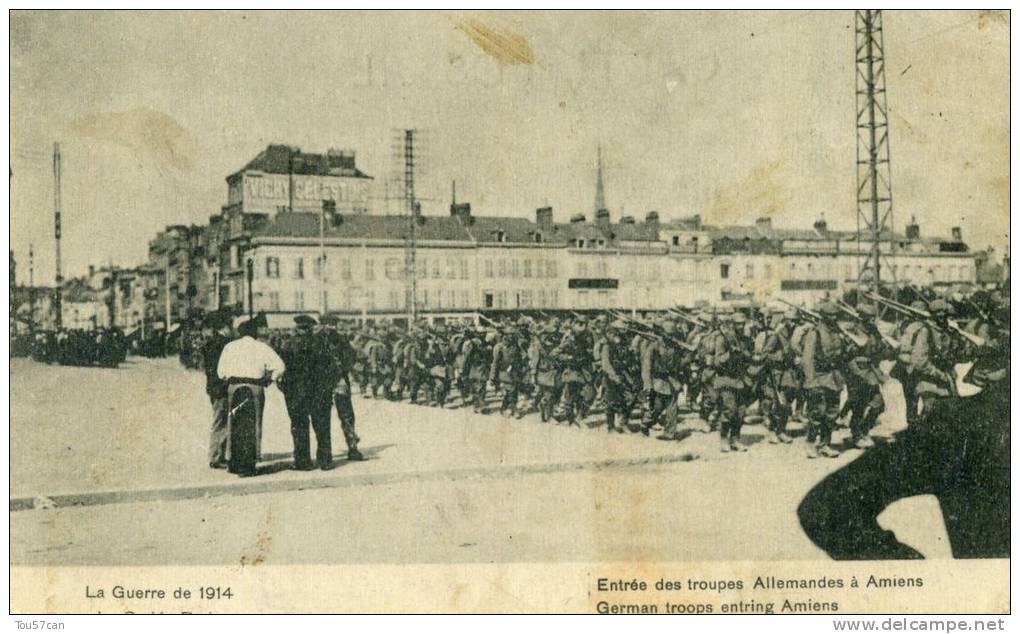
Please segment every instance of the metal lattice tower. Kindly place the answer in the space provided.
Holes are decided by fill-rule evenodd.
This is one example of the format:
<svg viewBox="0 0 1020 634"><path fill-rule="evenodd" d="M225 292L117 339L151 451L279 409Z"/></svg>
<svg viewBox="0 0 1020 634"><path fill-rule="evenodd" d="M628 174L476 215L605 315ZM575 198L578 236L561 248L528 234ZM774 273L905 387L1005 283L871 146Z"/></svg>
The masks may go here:
<svg viewBox="0 0 1020 634"><path fill-rule="evenodd" d="M855 15L856 32L855 61L856 68L857 200L858 292L866 287L878 294L883 277L883 267L894 253L895 245L893 230L893 205L890 160L889 130L886 89L882 15L881 10L856 10ZM892 275L888 276L896 286L895 267L891 267Z"/></svg>
<svg viewBox="0 0 1020 634"><path fill-rule="evenodd" d="M415 169L415 155L414 142L415 130L409 129L404 131L404 193L406 209L408 216L408 231L405 252L405 273L407 281L407 298L406 303L408 319L408 328L412 327L417 318L416 304L416 290L417 280L416 269L417 229L420 206L415 197L414 173Z"/></svg>
<svg viewBox="0 0 1020 634"><path fill-rule="evenodd" d="M597 177L596 186L595 205L594 212L597 214L600 210L608 208L606 206L603 175L603 167L601 151L601 147L600 144L597 148Z"/></svg>

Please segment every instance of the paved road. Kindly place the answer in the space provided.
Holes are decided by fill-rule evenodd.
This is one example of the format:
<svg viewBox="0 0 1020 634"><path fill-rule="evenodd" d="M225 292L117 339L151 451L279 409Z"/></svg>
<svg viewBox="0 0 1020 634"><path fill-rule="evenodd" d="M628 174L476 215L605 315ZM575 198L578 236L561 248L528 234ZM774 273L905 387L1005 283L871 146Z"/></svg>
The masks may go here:
<svg viewBox="0 0 1020 634"><path fill-rule="evenodd" d="M115 370L47 366L16 358L11 368L11 497L38 500L68 494L94 506L11 511L12 562L27 564L179 564L655 560L761 560L824 557L800 532L794 511L800 499L821 477L858 455L854 450L835 460L806 460L801 445L773 446L761 442L761 427L748 427L746 454L719 454L714 435L695 433L680 443L540 423L535 417L516 420L357 398L358 428L370 461L345 464L330 473L281 471L244 481L204 466L209 411L200 373L183 370L172 360L135 360ZM949 556L935 500L918 497L889 507L882 522L930 556ZM291 444L281 395L272 393L267 403L264 449L270 468L289 465ZM340 458L346 448L334 418L334 448ZM891 415L884 431L896 427Z"/></svg>

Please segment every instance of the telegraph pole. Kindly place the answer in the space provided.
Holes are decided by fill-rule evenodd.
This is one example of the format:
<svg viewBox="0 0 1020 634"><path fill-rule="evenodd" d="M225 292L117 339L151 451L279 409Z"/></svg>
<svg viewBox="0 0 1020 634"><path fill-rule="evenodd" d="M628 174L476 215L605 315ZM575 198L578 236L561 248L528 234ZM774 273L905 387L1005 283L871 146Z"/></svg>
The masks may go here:
<svg viewBox="0 0 1020 634"><path fill-rule="evenodd" d="M408 217L408 236L405 254L405 269L408 280L407 293L408 329L412 327L417 318L416 303L416 288L417 284L416 267L416 237L420 205L415 198L414 172L415 168L414 141L415 130L407 128L404 132L404 179L405 201Z"/></svg>
<svg viewBox="0 0 1020 634"><path fill-rule="evenodd" d="M59 142L55 142L53 158L54 184L54 212L55 234L55 279L56 287L54 297L56 315L55 324L58 329L62 327L62 288L63 282L61 262L61 158Z"/></svg>
<svg viewBox="0 0 1020 634"><path fill-rule="evenodd" d="M856 32L855 60L856 68L857 201L858 293L866 286L870 286L873 293L880 294L884 258L894 257L895 247L890 159L888 112L887 108L882 14L881 10L857 10L855 14ZM882 248L883 240L889 243L885 253ZM869 245L866 252L861 250L866 241ZM895 268L892 282L896 285ZM883 307L877 305L880 315Z"/></svg>
<svg viewBox="0 0 1020 634"><path fill-rule="evenodd" d="M29 295L30 317L30 327L31 331L35 331L35 304L34 300L35 296L34 281L34 245L30 243L29 254Z"/></svg>

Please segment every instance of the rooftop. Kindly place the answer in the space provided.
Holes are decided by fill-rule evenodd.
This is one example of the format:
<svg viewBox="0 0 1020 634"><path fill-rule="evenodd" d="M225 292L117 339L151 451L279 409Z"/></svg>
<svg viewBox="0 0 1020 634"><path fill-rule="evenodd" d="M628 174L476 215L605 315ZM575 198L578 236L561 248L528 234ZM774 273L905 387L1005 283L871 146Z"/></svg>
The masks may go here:
<svg viewBox="0 0 1020 634"><path fill-rule="evenodd" d="M355 164L355 153L351 151L330 150L323 154L301 152L300 148L281 144L270 144L240 170L231 175L228 180L246 171L258 171L275 174L285 174L335 176L362 178L372 178L358 169Z"/></svg>

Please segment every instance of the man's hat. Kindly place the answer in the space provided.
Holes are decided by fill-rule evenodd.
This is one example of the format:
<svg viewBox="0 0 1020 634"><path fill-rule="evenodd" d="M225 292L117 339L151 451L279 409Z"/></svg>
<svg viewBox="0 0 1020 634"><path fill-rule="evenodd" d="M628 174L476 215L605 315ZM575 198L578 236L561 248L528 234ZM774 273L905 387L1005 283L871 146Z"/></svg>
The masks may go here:
<svg viewBox="0 0 1020 634"><path fill-rule="evenodd" d="M204 323L205 326L214 330L218 330L224 327L230 326L231 322L229 315L221 311L212 311L205 316Z"/></svg>
<svg viewBox="0 0 1020 634"><path fill-rule="evenodd" d="M927 310L927 307L923 301L919 300L914 300L910 305L911 308L919 310Z"/></svg>
<svg viewBox="0 0 1020 634"><path fill-rule="evenodd" d="M314 317L307 315L299 315L294 318L294 322L297 327L311 327L316 325L318 323Z"/></svg>
<svg viewBox="0 0 1020 634"><path fill-rule="evenodd" d="M326 314L321 317L319 321L320 325L336 325L340 323L340 318L336 315L330 314Z"/></svg>
<svg viewBox="0 0 1020 634"><path fill-rule="evenodd" d="M733 311L729 316L729 322L736 324L741 324L747 321L746 317L743 312L739 311Z"/></svg>

